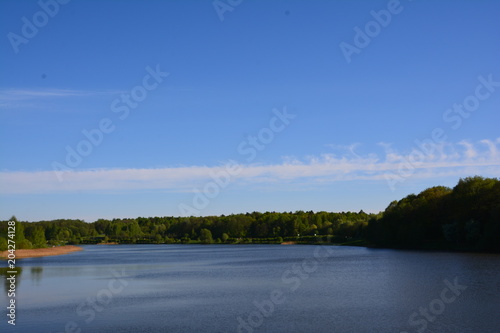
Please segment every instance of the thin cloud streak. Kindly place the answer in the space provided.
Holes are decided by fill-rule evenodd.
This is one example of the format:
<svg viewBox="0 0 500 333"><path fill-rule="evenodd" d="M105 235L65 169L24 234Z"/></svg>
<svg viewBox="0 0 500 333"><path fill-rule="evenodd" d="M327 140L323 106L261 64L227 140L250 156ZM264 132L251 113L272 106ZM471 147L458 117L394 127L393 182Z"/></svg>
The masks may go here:
<svg viewBox="0 0 500 333"><path fill-rule="evenodd" d="M60 89L53 88L49 89L0 89L0 100L10 100L8 99L20 100L37 98L50 97L66 97L83 96L106 95L119 93L124 92L119 90L97 91L78 90L64 89Z"/></svg>
<svg viewBox="0 0 500 333"><path fill-rule="evenodd" d="M124 92L122 91L113 90L107 91L93 91L79 90L59 89L51 88L49 89L0 89L0 107L12 107L10 108L28 107L35 101L44 101L48 99L61 98L66 98L87 97L109 95L115 95Z"/></svg>
<svg viewBox="0 0 500 333"><path fill-rule="evenodd" d="M101 91L78 90L60 89L55 89L0 89L0 109L9 109L13 110L38 108L42 105L46 105L47 102L53 103L56 100L72 98L77 99L92 97L101 96L111 96L120 94L126 91L115 90Z"/></svg>
<svg viewBox="0 0 500 333"><path fill-rule="evenodd" d="M65 172L63 182L59 182L53 171L37 171L33 172L15 171L0 172L0 194L57 193L88 191L112 191L165 190L173 192L189 192L211 181L213 175L224 173L226 166L195 166L154 169L102 169ZM407 156L391 150L382 159L373 154L366 156L337 157L331 154L325 154L318 157L310 157L306 160L288 159L281 164L267 165L239 165L240 170L232 179L232 184L246 189L267 184L282 188L290 184L301 184L314 186L325 185L339 181L367 180L385 182L386 172L396 172ZM455 176L465 177L473 175L500 176L500 156L498 149L500 138L493 140L482 140L475 144L465 141L455 144L446 144L436 148L433 154L425 157L414 169L412 178L427 179Z"/></svg>

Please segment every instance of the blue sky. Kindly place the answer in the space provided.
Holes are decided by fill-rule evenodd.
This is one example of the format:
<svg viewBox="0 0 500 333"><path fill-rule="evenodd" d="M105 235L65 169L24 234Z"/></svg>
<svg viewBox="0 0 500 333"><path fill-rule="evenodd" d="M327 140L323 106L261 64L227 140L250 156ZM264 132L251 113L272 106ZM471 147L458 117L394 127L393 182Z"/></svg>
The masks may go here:
<svg viewBox="0 0 500 333"><path fill-rule="evenodd" d="M379 212L392 201L435 185L453 186L462 177L477 175L497 178L500 174L500 83L499 1L344 1L88 1L29 1L1 0L0 5L0 73L0 218L6 219L13 215L28 221L61 218L79 218L90 222L100 218L151 216L214 215L258 211L356 211Z"/></svg>

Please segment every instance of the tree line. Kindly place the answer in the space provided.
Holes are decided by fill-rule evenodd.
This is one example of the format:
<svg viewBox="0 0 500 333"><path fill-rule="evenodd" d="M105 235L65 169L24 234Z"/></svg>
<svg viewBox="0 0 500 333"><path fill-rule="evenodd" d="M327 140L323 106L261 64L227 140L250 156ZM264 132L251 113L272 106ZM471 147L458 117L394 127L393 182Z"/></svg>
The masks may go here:
<svg viewBox="0 0 500 333"><path fill-rule="evenodd" d="M274 212L237 214L229 215L197 217L141 217L130 219L100 219L92 223L87 223L81 220L60 220L16 223L16 248L20 249L68 244L120 243L124 244L147 243L277 243L285 241L312 242L335 235L336 239L342 240L362 237L362 233L368 221L376 215L363 212L347 212L335 213L327 212L297 211L280 213ZM0 226L0 249L5 249L7 241L7 221L1 221Z"/></svg>
<svg viewBox="0 0 500 333"><path fill-rule="evenodd" d="M67 219L33 222L16 222L15 240L17 249L73 244L120 243L124 244L153 243L278 243L291 240L297 243L347 243L380 247L428 249L444 249L494 251L500 252L500 179L476 176L461 179L454 188L439 186L431 187L417 194L411 194L400 200L391 202L383 213L369 214L362 212L316 212L310 211L253 213L198 217L141 217L129 219L100 219L92 223ZM0 250L6 250L8 240L7 221L0 221Z"/></svg>
<svg viewBox="0 0 500 333"><path fill-rule="evenodd" d="M380 217L370 221L364 233L367 241L374 245L382 247L407 248L440 249L491 251L500 252L500 180L495 178L486 178L477 176L460 179L455 187L451 188L440 186L431 187L421 192L417 195L411 194L400 200L391 202Z"/></svg>

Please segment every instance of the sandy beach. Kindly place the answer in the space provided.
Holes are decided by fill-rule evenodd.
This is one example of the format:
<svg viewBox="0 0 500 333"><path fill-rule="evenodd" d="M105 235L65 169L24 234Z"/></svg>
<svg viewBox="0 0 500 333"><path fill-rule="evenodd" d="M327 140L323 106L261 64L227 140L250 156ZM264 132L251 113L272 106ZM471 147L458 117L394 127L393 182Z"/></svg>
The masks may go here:
<svg viewBox="0 0 500 333"><path fill-rule="evenodd" d="M29 258L47 256L61 255L77 251L81 251L84 250L80 247L71 245L64 246L60 246L47 248L31 249L24 249L16 250L15 253L16 259ZM0 253L0 257L7 258L8 255L8 251L4 251Z"/></svg>

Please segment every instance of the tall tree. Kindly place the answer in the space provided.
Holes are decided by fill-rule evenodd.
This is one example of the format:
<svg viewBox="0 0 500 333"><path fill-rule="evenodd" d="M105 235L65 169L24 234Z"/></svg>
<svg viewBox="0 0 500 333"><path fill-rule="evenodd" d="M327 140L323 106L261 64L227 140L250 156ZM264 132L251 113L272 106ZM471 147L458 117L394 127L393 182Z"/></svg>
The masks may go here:
<svg viewBox="0 0 500 333"><path fill-rule="evenodd" d="M38 248L46 247L47 242L45 237L45 233L43 227L37 225L34 229L30 240L33 246L33 247Z"/></svg>

